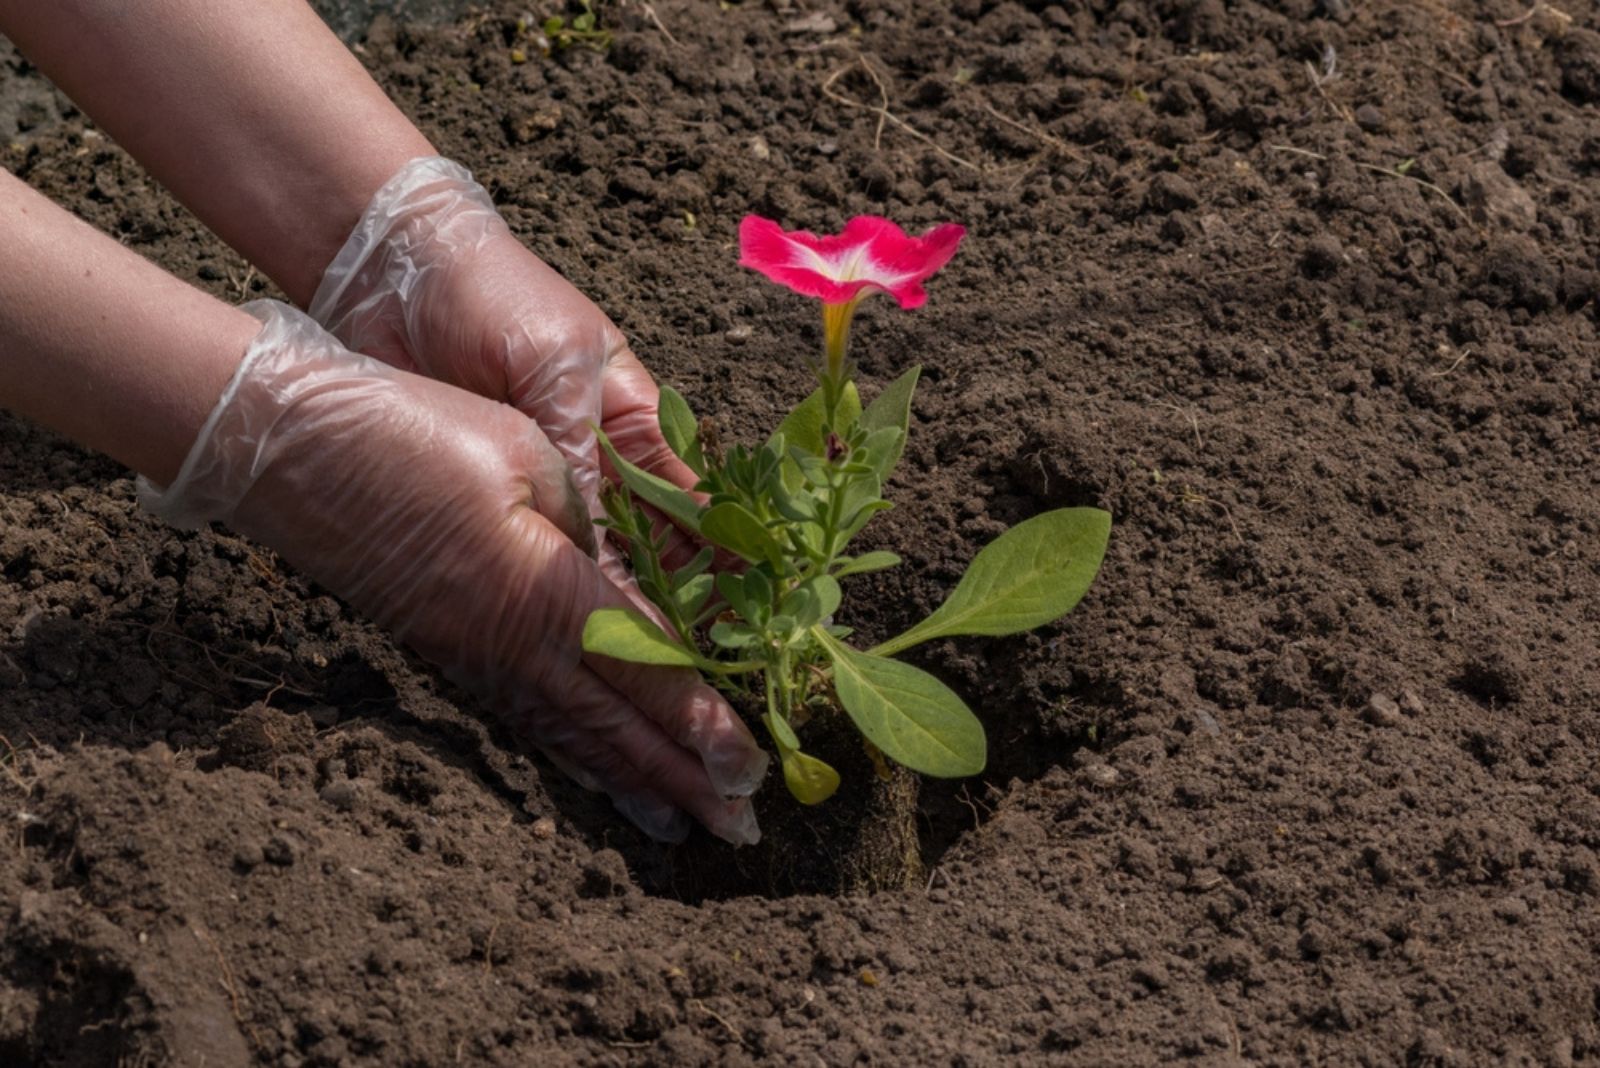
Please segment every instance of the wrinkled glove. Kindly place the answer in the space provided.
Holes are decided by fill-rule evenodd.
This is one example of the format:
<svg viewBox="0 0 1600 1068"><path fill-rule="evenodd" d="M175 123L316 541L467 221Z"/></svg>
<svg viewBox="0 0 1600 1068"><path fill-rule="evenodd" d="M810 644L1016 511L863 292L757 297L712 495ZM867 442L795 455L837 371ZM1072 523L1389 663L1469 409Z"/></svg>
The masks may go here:
<svg viewBox="0 0 1600 1068"><path fill-rule="evenodd" d="M308 311L351 349L507 403L535 420L568 459L591 514L602 515L597 502L602 468L592 427L598 424L624 458L688 490L697 479L663 441L657 421L658 387L605 314L517 240L483 188L460 165L436 156L412 160L377 192L349 239L327 269Z"/></svg>
<svg viewBox="0 0 1600 1068"><path fill-rule="evenodd" d="M608 791L622 811L656 839L680 840L690 828L686 812L731 843L752 843L760 837L747 796L762 781L768 758L726 703L691 671L626 664L582 652L580 631L592 609L629 603L580 546L593 530L562 455L530 419L504 405L351 353L307 317L283 304L263 300L244 307L264 323L173 482L164 490L141 484L141 499L154 513L185 527L216 519L264 543L442 667L449 678L484 696L537 746L587 787Z"/></svg>

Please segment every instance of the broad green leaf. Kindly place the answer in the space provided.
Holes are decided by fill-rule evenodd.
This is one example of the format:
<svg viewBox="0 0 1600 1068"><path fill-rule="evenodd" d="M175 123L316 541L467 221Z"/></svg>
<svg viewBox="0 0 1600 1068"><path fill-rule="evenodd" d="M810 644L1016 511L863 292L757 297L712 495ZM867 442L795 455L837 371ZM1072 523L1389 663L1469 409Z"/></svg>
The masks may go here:
<svg viewBox="0 0 1600 1068"><path fill-rule="evenodd" d="M860 415L859 425L870 433L888 427L899 428L901 434L898 441L884 458L878 472L881 481L886 481L902 454L909 430L910 406L920 374L920 366L915 366L903 374L882 391Z"/></svg>
<svg viewBox="0 0 1600 1068"><path fill-rule="evenodd" d="M956 694L930 674L902 662L854 650L815 627L813 631L833 662L835 689L848 714L866 738L890 758L911 769L933 777L954 778L982 772L986 762L986 741L982 725Z"/></svg>
<svg viewBox="0 0 1600 1068"><path fill-rule="evenodd" d="M687 401L673 387L662 385L660 389L658 416L659 425L664 439L673 452L698 474L705 475L705 464L698 433L698 423Z"/></svg>
<svg viewBox="0 0 1600 1068"><path fill-rule="evenodd" d="M872 551L855 557L843 558L837 562L833 573L836 578L882 570L899 565L902 561L897 554L886 551Z"/></svg>
<svg viewBox="0 0 1600 1068"><path fill-rule="evenodd" d="M623 482L632 493L690 532L698 532L703 507L687 492L667 481L638 467L620 456L615 450L604 433L596 429L597 437Z"/></svg>
<svg viewBox="0 0 1600 1068"><path fill-rule="evenodd" d="M826 443L822 433L826 416L823 389L818 388L802 401L781 423L774 437L782 435L788 445L816 456L824 456ZM845 385L840 404L840 414L845 425L851 426L862 414L859 394L853 382Z"/></svg>
<svg viewBox="0 0 1600 1068"><path fill-rule="evenodd" d="M751 562L768 561L777 569L782 570L784 556L783 549L769 529L753 514L739 504L727 502L710 507L700 519L699 533L710 541L741 556Z"/></svg>
<svg viewBox="0 0 1600 1068"><path fill-rule="evenodd" d="M823 761L798 750L780 749L780 760L786 785L792 796L802 803L808 805L815 805L825 801L835 793L841 782L839 772Z"/></svg>
<svg viewBox="0 0 1600 1068"><path fill-rule="evenodd" d="M585 651L599 654L634 663L669 666L699 667L704 659L666 634L653 622L631 609L615 608L601 608L591 613L586 622L582 636L582 646Z"/></svg>
<svg viewBox="0 0 1600 1068"><path fill-rule="evenodd" d="M885 657L931 639L956 635L1002 636L1030 630L1055 620L1075 607L1095 578L1104 555L1110 531L1110 514L1095 508L1059 509L1028 519L998 537L978 553L954 591L934 613L904 633L873 648L872 653Z"/></svg>

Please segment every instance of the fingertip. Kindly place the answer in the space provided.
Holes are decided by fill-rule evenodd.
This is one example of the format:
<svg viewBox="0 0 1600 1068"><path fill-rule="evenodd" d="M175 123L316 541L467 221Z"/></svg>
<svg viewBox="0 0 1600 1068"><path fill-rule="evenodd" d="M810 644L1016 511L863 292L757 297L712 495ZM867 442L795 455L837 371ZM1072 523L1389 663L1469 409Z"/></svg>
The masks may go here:
<svg viewBox="0 0 1600 1068"><path fill-rule="evenodd" d="M754 846L761 841L761 833L753 806L747 798L724 803L722 812L718 818L707 820L707 825L714 835L736 846Z"/></svg>
<svg viewBox="0 0 1600 1068"><path fill-rule="evenodd" d="M694 691L680 740L698 753L713 786L723 798L746 797L754 793L764 780L770 764L770 757L728 703L709 687L701 685Z"/></svg>

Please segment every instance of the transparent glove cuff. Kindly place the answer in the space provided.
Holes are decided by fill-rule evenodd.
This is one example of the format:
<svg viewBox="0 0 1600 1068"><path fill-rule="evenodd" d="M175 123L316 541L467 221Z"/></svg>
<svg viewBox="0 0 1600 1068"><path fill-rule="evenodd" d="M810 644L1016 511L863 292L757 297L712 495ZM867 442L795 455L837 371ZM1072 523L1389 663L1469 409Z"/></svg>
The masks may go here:
<svg viewBox="0 0 1600 1068"><path fill-rule="evenodd" d="M376 192L347 241L329 264L307 310L313 319L338 334L340 322L356 318L373 294L395 294L403 304L414 288L415 277L425 264L418 262L417 251L431 240L446 221L466 217L481 221L474 229L484 229L483 222L500 220L489 194L462 165L442 157L422 157L409 161Z"/></svg>
<svg viewBox="0 0 1600 1068"><path fill-rule="evenodd" d="M393 371L376 361L349 352L337 340L300 311L280 302L260 299L241 306L263 324L206 421L172 483L163 489L142 476L138 481L138 498L145 509L179 528L194 529L213 521L231 522L240 503L272 461L276 451L273 431L280 418L302 398L356 375L390 376Z"/></svg>

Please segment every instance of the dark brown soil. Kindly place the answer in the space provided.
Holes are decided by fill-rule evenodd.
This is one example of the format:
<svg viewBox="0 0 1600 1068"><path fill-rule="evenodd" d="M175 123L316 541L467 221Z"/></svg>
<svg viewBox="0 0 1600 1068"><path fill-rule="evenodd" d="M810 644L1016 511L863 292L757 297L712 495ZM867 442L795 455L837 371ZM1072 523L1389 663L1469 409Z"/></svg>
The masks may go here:
<svg viewBox="0 0 1600 1068"><path fill-rule="evenodd" d="M893 632L936 604L975 549L1005 526L1048 507L1097 503L1117 519L1105 572L1076 615L1027 639L935 645L917 657L968 697L990 726L992 770L983 781L926 787L920 824L929 876L918 889L852 897L698 897L672 883L674 864L333 600L233 536L176 534L137 512L125 472L13 420L0 419L0 727L6 841L0 849L0 1061L9 1064L1011 1064L1582 1064L1600 1061L1600 384L1595 251L1600 240L1600 12L1593 1L1452 0L705 3L658 0L602 8L616 45L544 59L515 33L524 4L500 3L445 30L373 25L361 54L444 151L472 164L529 242L617 316L655 371L734 432L754 437L803 389L815 309L734 267L735 225L748 210L824 230L859 212L968 224L973 235L916 314L869 306L856 334L868 390L913 361L926 368L896 508L871 529L909 565L854 587L845 614L867 637ZM35 101L0 136L10 168L167 267L232 300L265 288L72 109Z"/></svg>

